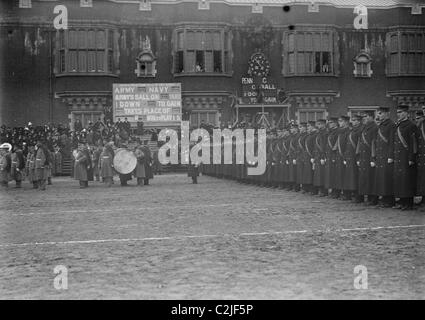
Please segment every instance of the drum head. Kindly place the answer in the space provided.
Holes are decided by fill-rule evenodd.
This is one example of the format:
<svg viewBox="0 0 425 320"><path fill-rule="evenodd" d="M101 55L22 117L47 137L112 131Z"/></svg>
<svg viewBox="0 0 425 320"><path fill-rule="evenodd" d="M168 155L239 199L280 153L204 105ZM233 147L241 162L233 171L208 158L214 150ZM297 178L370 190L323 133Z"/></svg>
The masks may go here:
<svg viewBox="0 0 425 320"><path fill-rule="evenodd" d="M126 149L118 149L115 153L115 155L113 161L114 167L116 171L122 174L126 174L130 173L136 168L137 162L136 156L135 156L133 152Z"/></svg>

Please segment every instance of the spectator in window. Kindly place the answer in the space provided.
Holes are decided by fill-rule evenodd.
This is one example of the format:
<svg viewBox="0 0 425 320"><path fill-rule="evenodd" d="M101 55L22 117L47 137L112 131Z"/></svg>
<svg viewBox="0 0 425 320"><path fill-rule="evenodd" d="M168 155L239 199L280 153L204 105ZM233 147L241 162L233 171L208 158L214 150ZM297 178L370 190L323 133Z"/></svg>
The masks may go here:
<svg viewBox="0 0 425 320"><path fill-rule="evenodd" d="M326 63L324 63L322 67L322 72L325 73L329 73L329 65Z"/></svg>
<svg viewBox="0 0 425 320"><path fill-rule="evenodd" d="M203 72L203 69L201 64L199 63L197 63L196 66L195 70L197 71L195 72Z"/></svg>

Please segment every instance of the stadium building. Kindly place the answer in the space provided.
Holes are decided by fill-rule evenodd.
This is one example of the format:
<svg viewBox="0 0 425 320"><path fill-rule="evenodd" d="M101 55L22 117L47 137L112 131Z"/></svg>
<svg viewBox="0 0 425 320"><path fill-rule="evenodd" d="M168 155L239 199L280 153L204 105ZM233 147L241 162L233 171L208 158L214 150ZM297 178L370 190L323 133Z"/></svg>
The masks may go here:
<svg viewBox="0 0 425 320"><path fill-rule="evenodd" d="M16 0L0 2L0 124L19 126L31 121L36 125L48 122L73 124L78 117L85 124L98 118L112 117L112 87L114 83L181 83L183 118L196 128L203 122L223 127L238 121L252 122L266 119L271 126L280 126L292 119L304 121L390 106L395 117L395 105L402 103L410 104L412 112L425 103L425 2L421 0L297 0L75 0ZM69 24L66 30L55 28L54 19L65 12L57 6L65 6Z"/></svg>

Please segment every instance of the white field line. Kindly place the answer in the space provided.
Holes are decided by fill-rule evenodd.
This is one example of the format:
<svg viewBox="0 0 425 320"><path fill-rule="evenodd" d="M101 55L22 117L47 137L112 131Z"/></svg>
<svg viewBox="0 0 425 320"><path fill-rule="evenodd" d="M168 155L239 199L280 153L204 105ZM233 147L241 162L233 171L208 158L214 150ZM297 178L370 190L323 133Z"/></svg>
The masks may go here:
<svg viewBox="0 0 425 320"><path fill-rule="evenodd" d="M345 232L368 231L391 229L421 228L425 228L425 225L408 225L400 226L395 226L365 227L320 230L298 230L275 232L242 233L237 235L228 234L214 235L192 235L184 236L162 237L132 238L100 239L63 241L37 242L0 244L0 248L36 246L49 245L62 245L85 244L110 243L119 243L149 241L181 240L199 238L220 238L229 237L234 238L252 236L277 235L292 234L319 233L341 233Z"/></svg>
<svg viewBox="0 0 425 320"><path fill-rule="evenodd" d="M254 212L261 211L266 211L272 209L282 209L289 206L287 205L293 203L298 203L301 201L289 201L285 200L284 204L278 204L270 206L267 208L253 208L249 205L244 202L236 203L230 203L195 205L192 204L188 205L179 205L159 206L149 207L143 206L143 202L139 208L127 208L122 206L114 208L109 207L104 209L92 209L84 208L72 210L41 211L37 212L11 213L10 216L22 216L45 215L49 215L70 214L74 213L77 214L106 213L138 210L142 211L157 210L171 210L177 208L188 208L195 209L217 207L228 207L233 206L237 207L242 206L247 206L251 208ZM6 212L10 210L0 210L0 212Z"/></svg>
<svg viewBox="0 0 425 320"><path fill-rule="evenodd" d="M176 205L164 206L148 207L142 206L138 208L128 208L118 207L113 209L107 208L109 209L93 209L83 208L76 210L65 210L45 212L46 211L40 212L14 213L11 214L11 216L21 216L44 215L55 215L60 214L81 213L85 213L89 214L94 213L99 213L106 212L104 213L127 211L142 210L140 211L159 210L159 209L166 210L172 210L176 208L199 208L220 207L233 206L235 203L230 203L226 204L217 204L195 205Z"/></svg>

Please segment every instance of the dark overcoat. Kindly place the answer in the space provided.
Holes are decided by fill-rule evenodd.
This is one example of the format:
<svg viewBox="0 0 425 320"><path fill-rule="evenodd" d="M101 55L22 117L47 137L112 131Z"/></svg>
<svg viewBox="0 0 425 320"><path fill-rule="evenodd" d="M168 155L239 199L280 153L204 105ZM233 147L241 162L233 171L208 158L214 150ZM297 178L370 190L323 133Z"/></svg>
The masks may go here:
<svg viewBox="0 0 425 320"><path fill-rule="evenodd" d="M396 132L394 138L394 193L394 197L407 198L415 196L416 190L416 164L409 165L409 161L416 162L417 137L418 129L412 121L405 119L405 120L397 122L396 127Z"/></svg>
<svg viewBox="0 0 425 320"><path fill-rule="evenodd" d="M376 163L375 176L375 195L382 196L393 196L393 179L394 163L388 163L388 159L393 159L394 155L394 138L396 130L396 125L392 120L386 119L379 124L378 131L374 145L375 149L374 154L375 152L374 162Z"/></svg>

